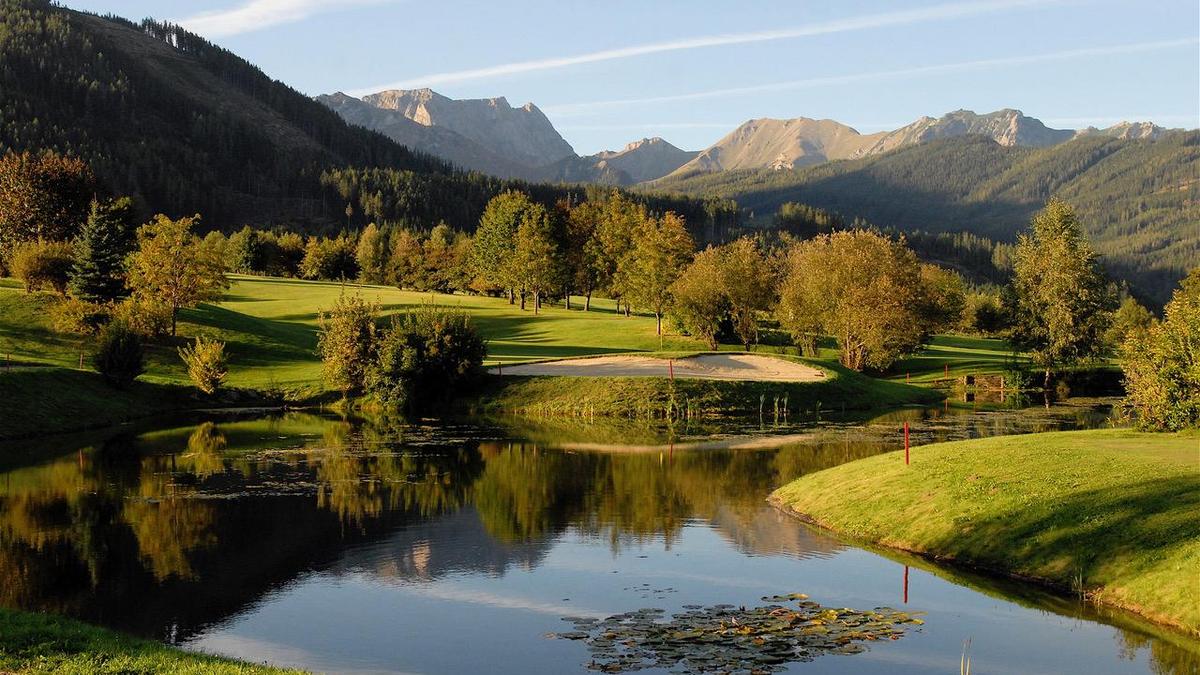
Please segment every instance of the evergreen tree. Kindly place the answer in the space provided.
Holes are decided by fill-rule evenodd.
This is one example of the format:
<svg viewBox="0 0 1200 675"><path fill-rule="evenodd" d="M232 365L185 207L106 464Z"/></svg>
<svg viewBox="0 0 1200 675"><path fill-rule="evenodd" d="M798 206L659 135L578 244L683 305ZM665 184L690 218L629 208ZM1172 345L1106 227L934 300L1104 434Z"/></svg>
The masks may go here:
<svg viewBox="0 0 1200 675"><path fill-rule="evenodd" d="M90 302L105 302L114 300L125 294L125 258L134 248L134 234L132 224L132 202L128 197L102 204L96 200L92 201L88 217L81 230L75 245L75 259L69 286L71 294L77 298Z"/></svg>

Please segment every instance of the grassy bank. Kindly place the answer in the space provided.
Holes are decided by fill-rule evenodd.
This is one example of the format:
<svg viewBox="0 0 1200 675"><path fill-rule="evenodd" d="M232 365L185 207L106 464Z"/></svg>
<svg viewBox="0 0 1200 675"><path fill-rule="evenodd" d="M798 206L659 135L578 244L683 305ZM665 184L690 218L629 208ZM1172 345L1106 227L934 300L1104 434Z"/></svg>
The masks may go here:
<svg viewBox="0 0 1200 675"><path fill-rule="evenodd" d="M180 650L152 641L139 639L57 616L0 609L0 671L18 673L61 673L85 675L96 673L163 673L235 675L300 673Z"/></svg>
<svg viewBox="0 0 1200 675"><path fill-rule="evenodd" d="M778 357L801 362L824 371L828 375L824 381L803 383L734 381L632 377L528 377L507 376L492 378L483 398L486 411L528 414L556 417L589 416L664 417L670 409L675 416L703 416L738 413L762 413L769 416L785 409L793 415L817 410L858 410L938 401L942 395L932 390L868 377L831 363L791 357Z"/></svg>
<svg viewBox="0 0 1200 675"><path fill-rule="evenodd" d="M1195 517L1200 507L1200 434L1147 434L1124 430L1098 430L1011 436L923 446L912 450L912 465L904 466L902 453L890 453L853 462L804 477L773 493L772 502L817 524L858 539L1044 582L1084 593L1099 603L1126 608L1153 620L1200 635L1200 521Z"/></svg>
<svg viewBox="0 0 1200 675"><path fill-rule="evenodd" d="M0 369L0 407L4 412L0 417L0 439L19 438L39 434L79 431L110 426L155 414L194 408L200 403L192 398L193 389L179 385L137 382L130 389L118 392L107 385L97 373L52 367L21 367L8 370Z"/></svg>

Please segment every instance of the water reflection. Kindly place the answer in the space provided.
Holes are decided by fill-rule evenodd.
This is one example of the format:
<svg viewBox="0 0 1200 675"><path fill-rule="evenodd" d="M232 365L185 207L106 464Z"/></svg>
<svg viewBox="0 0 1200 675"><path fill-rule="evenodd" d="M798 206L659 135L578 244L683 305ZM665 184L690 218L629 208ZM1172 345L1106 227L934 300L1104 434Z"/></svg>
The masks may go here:
<svg viewBox="0 0 1200 675"><path fill-rule="evenodd" d="M124 433L74 449L52 461L0 473L0 604L21 609L57 612L167 641L187 641L312 573L357 574L423 586L460 574L499 578L513 570L537 571L564 537L597 545L612 558L653 545L669 553L700 522L724 539L732 555L828 560L847 550L842 543L803 527L762 504L772 489L800 475L896 448L898 425L909 421L919 442L1011 432L1098 425L1108 413L1101 407L1087 405L1017 414L944 409L907 409L872 419L809 420L770 430L787 438L738 450L682 451L690 439L742 435L747 426L659 428L520 420L461 423L350 420L297 413L263 419L211 421L145 433ZM1152 638L1139 629L1120 632L1120 655L1149 653L1160 672L1194 672L1198 661L1191 643ZM1036 592L1018 598L1005 587L959 576L952 582L1060 613L1059 600ZM604 558L589 554L587 565L605 566Z"/></svg>

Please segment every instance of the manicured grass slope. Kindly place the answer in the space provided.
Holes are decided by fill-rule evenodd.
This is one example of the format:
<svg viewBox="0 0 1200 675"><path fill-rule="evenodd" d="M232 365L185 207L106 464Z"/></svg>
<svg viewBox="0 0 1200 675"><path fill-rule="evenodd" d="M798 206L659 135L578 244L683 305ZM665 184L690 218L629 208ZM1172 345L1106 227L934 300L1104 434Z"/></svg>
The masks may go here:
<svg viewBox="0 0 1200 675"><path fill-rule="evenodd" d="M147 381L186 383L188 378L175 349L199 333L225 340L231 366L227 384L236 387L320 388L321 364L316 353L318 312L332 307L340 293L356 293L379 305L385 314L431 302L468 311L489 343L488 363L508 363L580 355L661 349L652 317L618 315L611 301L595 300L590 312L559 307L545 306L538 316L498 298L414 293L384 287L234 275L231 287L221 302L181 311L178 339L150 348ZM49 297L26 295L10 280L0 285L0 360L8 353L17 361L77 368L83 340L52 332L46 313ZM696 349L700 344L690 338L667 337L662 344L667 349Z"/></svg>
<svg viewBox="0 0 1200 675"><path fill-rule="evenodd" d="M1155 620L1200 634L1200 491L1200 434L1148 434L1125 430L1098 430L1003 437L922 446L912 450L912 465L904 466L902 453L890 453L846 464L799 479L772 494L772 501L823 526L855 538L1023 576L1040 578L1065 588L1082 589L1099 602L1128 608Z"/></svg>
<svg viewBox="0 0 1200 675"><path fill-rule="evenodd" d="M0 672L31 673L60 673L86 675L98 673L160 673L233 675L270 674L294 672L179 650L153 641L138 639L53 615L25 613L0 608Z"/></svg>

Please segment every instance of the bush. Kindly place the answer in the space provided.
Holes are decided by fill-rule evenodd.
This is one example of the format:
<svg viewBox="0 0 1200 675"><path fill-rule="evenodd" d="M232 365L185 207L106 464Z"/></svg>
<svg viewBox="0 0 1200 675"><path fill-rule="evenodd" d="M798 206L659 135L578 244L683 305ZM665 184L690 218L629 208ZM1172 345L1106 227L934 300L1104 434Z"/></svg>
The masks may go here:
<svg viewBox="0 0 1200 675"><path fill-rule="evenodd" d="M225 344L219 341L197 336L194 345L190 347L182 347L177 351L187 367L189 376L195 385L204 393L210 395L215 393L227 375L226 359L224 350Z"/></svg>
<svg viewBox="0 0 1200 675"><path fill-rule="evenodd" d="M1200 426L1200 267L1189 274L1166 307L1164 320L1145 331L1131 333L1122 349L1127 408L1135 415L1139 426L1145 429L1172 431Z"/></svg>
<svg viewBox="0 0 1200 675"><path fill-rule="evenodd" d="M132 330L144 338L153 339L164 337L170 333L172 322L172 310L169 304L148 295L139 293L131 296L116 306L113 312L113 317L125 323Z"/></svg>
<svg viewBox="0 0 1200 675"><path fill-rule="evenodd" d="M318 336L318 349L323 362L324 376L326 383L342 392L343 397L363 387L366 366L373 359L375 344L375 316L378 310L377 306L368 304L359 296L348 296L343 293L338 299L333 309L327 314L321 312L318 317L320 332Z"/></svg>
<svg viewBox="0 0 1200 675"><path fill-rule="evenodd" d="M144 351L140 336L121 321L112 321L99 334L94 360L95 368L109 384L117 388L127 388L144 372Z"/></svg>
<svg viewBox="0 0 1200 675"><path fill-rule="evenodd" d="M112 306L107 304L83 301L77 298L67 298L52 305L49 311L51 326L58 332L86 335L94 335L102 329L112 318Z"/></svg>
<svg viewBox="0 0 1200 675"><path fill-rule="evenodd" d="M486 355L486 344L464 312L431 306L426 306L396 319L379 341L376 358L367 371L366 390L387 408L417 410L433 404L447 401L480 374L483 361Z"/></svg>
<svg viewBox="0 0 1200 675"><path fill-rule="evenodd" d="M13 275L22 281L27 292L50 288L60 295L65 295L74 265L74 259L71 244L64 242L35 241L19 245L12 256L11 265Z"/></svg>

